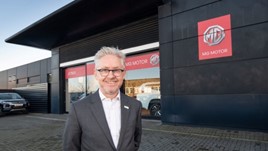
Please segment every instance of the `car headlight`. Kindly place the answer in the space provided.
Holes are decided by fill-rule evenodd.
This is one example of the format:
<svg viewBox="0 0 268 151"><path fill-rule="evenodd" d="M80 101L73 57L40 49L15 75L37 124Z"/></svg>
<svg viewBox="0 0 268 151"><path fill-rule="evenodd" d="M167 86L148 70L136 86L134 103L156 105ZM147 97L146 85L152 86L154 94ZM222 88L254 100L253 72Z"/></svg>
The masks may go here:
<svg viewBox="0 0 268 151"><path fill-rule="evenodd" d="M13 104L11 102L7 102L5 101L1 103L11 105Z"/></svg>

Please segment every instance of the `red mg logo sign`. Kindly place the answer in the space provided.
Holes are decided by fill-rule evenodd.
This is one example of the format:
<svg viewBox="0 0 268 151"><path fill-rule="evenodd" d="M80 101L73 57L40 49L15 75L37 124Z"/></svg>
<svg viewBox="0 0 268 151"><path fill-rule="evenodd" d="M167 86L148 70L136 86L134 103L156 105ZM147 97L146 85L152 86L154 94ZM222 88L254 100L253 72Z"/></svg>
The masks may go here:
<svg viewBox="0 0 268 151"><path fill-rule="evenodd" d="M150 57L150 62L153 66L158 64L159 62L159 55L157 54L155 54Z"/></svg>
<svg viewBox="0 0 268 151"><path fill-rule="evenodd" d="M222 27L218 25L215 25L213 26L208 27L204 33L204 42L208 44L210 46L216 45L220 43L225 37L224 27L223 29Z"/></svg>
<svg viewBox="0 0 268 151"><path fill-rule="evenodd" d="M232 56L232 49L231 30L231 14L227 15L199 22L198 23L198 46L199 60L203 60L223 57Z"/></svg>

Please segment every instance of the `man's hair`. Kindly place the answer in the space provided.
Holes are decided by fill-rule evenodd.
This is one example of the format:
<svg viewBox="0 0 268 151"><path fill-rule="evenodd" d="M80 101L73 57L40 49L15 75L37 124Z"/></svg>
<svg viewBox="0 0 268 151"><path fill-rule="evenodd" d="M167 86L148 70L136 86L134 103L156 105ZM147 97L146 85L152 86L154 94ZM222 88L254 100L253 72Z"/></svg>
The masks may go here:
<svg viewBox="0 0 268 151"><path fill-rule="evenodd" d="M107 55L112 55L116 56L120 59L121 59L122 64L125 68L125 58L126 58L125 54L118 49L119 48L111 47L107 47L105 46L103 47L95 54L94 61L96 67L98 65L98 61L103 57Z"/></svg>

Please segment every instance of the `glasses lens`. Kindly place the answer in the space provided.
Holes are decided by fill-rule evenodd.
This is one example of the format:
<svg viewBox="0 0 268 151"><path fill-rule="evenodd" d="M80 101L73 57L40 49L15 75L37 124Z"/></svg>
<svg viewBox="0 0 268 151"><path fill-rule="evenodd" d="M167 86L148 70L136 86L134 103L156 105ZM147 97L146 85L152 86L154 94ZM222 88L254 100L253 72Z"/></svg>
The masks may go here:
<svg viewBox="0 0 268 151"><path fill-rule="evenodd" d="M113 74L116 76L120 76L122 72L122 70L120 69L116 69L118 70L113 70Z"/></svg>
<svg viewBox="0 0 268 151"><path fill-rule="evenodd" d="M101 76L105 77L106 76L110 73L111 70L112 72L112 74L115 76L121 76L121 75L124 70L120 69L110 70L108 69L99 69L96 71L99 71L101 75Z"/></svg>
<svg viewBox="0 0 268 151"><path fill-rule="evenodd" d="M100 72L101 76L107 76L109 74L109 70L107 69L99 69L101 70L97 70Z"/></svg>

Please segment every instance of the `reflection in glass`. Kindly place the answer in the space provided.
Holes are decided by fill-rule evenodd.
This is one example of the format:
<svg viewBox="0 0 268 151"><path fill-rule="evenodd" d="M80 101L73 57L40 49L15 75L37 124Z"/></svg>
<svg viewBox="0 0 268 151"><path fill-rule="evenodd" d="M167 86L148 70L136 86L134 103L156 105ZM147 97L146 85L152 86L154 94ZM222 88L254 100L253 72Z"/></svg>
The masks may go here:
<svg viewBox="0 0 268 151"><path fill-rule="evenodd" d="M143 110L141 115L145 116L160 117L161 115L161 110L160 97L161 99L160 92L160 82L159 69L157 66L156 68L152 68L135 70L127 71L125 81L125 91L126 95L133 97L140 101L141 101Z"/></svg>

